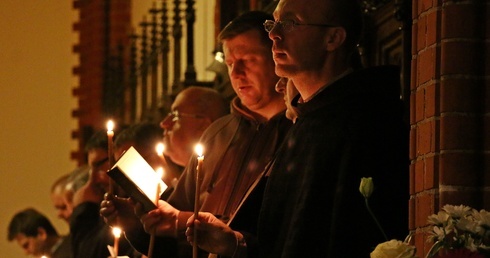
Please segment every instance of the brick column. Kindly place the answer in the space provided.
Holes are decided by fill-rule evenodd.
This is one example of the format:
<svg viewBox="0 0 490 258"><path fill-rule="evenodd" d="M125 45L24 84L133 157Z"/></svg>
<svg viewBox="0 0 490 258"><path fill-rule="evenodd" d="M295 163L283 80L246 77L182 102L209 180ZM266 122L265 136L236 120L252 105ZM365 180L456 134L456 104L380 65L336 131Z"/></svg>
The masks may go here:
<svg viewBox="0 0 490 258"><path fill-rule="evenodd" d="M410 171L411 182L410 187L411 196L410 205L410 230L415 232L414 240L419 257L424 257L432 245L426 242L427 234L427 216L437 212L446 204L458 205L463 204L478 209L490 210L490 56L490 3L485 0L452 1L436 0L413 0L411 100L410 111L411 116L410 151L411 166Z"/></svg>

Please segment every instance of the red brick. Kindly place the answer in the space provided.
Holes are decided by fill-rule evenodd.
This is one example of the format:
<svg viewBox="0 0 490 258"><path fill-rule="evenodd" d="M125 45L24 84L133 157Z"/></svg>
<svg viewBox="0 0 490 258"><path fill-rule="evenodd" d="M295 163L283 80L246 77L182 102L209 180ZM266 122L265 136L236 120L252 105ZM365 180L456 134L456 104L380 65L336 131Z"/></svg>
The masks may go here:
<svg viewBox="0 0 490 258"><path fill-rule="evenodd" d="M457 189L450 191L440 191L440 202L442 206L446 204L457 205L464 205L472 207L480 207L481 193L475 188L473 189Z"/></svg>
<svg viewBox="0 0 490 258"><path fill-rule="evenodd" d="M466 115L455 114L451 115L448 115L441 117L440 122L441 127L440 136L440 145L441 149L446 150L471 150L476 148L480 145L482 138L479 130L480 126L479 120L482 118Z"/></svg>
<svg viewBox="0 0 490 258"><path fill-rule="evenodd" d="M478 154L468 153L461 153L442 153L440 156L440 184L445 185L471 186L475 186L480 184L480 176L479 174L480 168L478 160Z"/></svg>
<svg viewBox="0 0 490 258"><path fill-rule="evenodd" d="M428 10L433 7L433 3L431 2L434 0L420 0L416 1L420 4L417 5L417 9L419 14Z"/></svg>
<svg viewBox="0 0 490 258"><path fill-rule="evenodd" d="M480 69L480 62L475 62L475 60L479 60L481 57L483 49L480 47L480 43L478 42L456 41L458 42L451 41L447 42L443 41L441 44L441 76L458 74L465 75L476 75Z"/></svg>
<svg viewBox="0 0 490 258"><path fill-rule="evenodd" d="M411 73L410 80L411 78L410 86L411 94L413 97L413 93L417 88L419 86L417 82L418 82L417 77L418 79L418 73L416 72L418 67L418 58L416 55L411 61Z"/></svg>
<svg viewBox="0 0 490 258"><path fill-rule="evenodd" d="M425 49L426 49L427 45L426 42L427 24L427 20L426 16L420 16L417 22L417 30L416 28L417 36L417 45L416 43L417 48L417 52L419 52Z"/></svg>
<svg viewBox="0 0 490 258"><path fill-rule="evenodd" d="M479 25L476 17L478 12L477 5L473 4L448 4L442 10L442 30L441 37L442 39L455 38L471 38L478 37L478 28L480 28L480 23ZM456 20L455 17L459 17Z"/></svg>
<svg viewBox="0 0 490 258"><path fill-rule="evenodd" d="M417 160L414 165L414 175L413 179L415 179L414 184L414 190L416 194L421 192L424 190L425 172L425 167L424 160L422 159L418 160Z"/></svg>
<svg viewBox="0 0 490 258"><path fill-rule="evenodd" d="M440 11L436 10L428 13L427 18L427 23L426 42L427 46L431 46L437 44L440 39Z"/></svg>
<svg viewBox="0 0 490 258"><path fill-rule="evenodd" d="M413 122L417 123L421 122L425 117L425 89L423 88L419 88L415 93L415 95L412 95L414 99L415 105L414 109L415 109L414 115L415 121Z"/></svg>
<svg viewBox="0 0 490 258"><path fill-rule="evenodd" d="M439 184L439 176L438 178L439 172L439 156L430 156L425 158L425 172L424 189L428 190L431 189L437 188Z"/></svg>
<svg viewBox="0 0 490 258"><path fill-rule="evenodd" d="M427 121L419 124L417 131L417 155L424 155L433 152L438 151L439 148L437 143L438 141L437 137L438 137L438 127L439 122L434 120L430 120L432 121Z"/></svg>
<svg viewBox="0 0 490 258"><path fill-rule="evenodd" d="M409 201L409 230L414 230L416 229L415 224L415 197L411 197Z"/></svg>
<svg viewBox="0 0 490 258"><path fill-rule="evenodd" d="M425 118L429 118L435 116L439 116L439 102L440 104L439 84L437 83L432 83L428 85L427 86L425 92Z"/></svg>
<svg viewBox="0 0 490 258"><path fill-rule="evenodd" d="M413 162L409 167L409 191L410 195L414 195L416 194L415 187L415 181L416 183L415 176L415 168L416 162Z"/></svg>
<svg viewBox="0 0 490 258"><path fill-rule="evenodd" d="M481 104L479 101L474 101L481 97L480 90L481 92L481 88L477 81L473 79L461 78L447 78L441 80L441 90L440 88L441 96L440 95L441 103L441 112L477 112Z"/></svg>
<svg viewBox="0 0 490 258"><path fill-rule="evenodd" d="M421 194L416 196L416 200L415 201L416 203L415 208L416 212L415 221L415 225L417 228L420 227L427 225L427 220L428 216L434 213L434 208L436 203L434 194L430 193L426 193L428 194Z"/></svg>
<svg viewBox="0 0 490 258"><path fill-rule="evenodd" d="M418 39L418 35L417 31L418 25L418 21L417 21L410 27L412 28L411 33L411 53L412 55L416 55L418 52L418 43L417 45ZM414 61L415 60L412 60L412 64ZM411 70L414 71L416 70ZM412 73L413 75L413 72Z"/></svg>
<svg viewBox="0 0 490 258"><path fill-rule="evenodd" d="M436 78L436 48L429 48L419 54L418 59L418 83L419 85L427 82Z"/></svg>
<svg viewBox="0 0 490 258"><path fill-rule="evenodd" d="M417 141L417 136L416 129L417 131L417 126L415 125L416 126L412 126L410 132L410 144L409 149L410 147L409 154L409 159L412 160L416 159L417 155L416 153L417 147L416 143Z"/></svg>

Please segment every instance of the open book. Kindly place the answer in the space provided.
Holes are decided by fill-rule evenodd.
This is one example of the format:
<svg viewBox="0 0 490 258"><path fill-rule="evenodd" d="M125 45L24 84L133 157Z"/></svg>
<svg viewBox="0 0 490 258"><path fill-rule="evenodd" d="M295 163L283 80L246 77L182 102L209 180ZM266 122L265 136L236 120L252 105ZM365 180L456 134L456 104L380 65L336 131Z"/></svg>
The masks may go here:
<svg viewBox="0 0 490 258"><path fill-rule="evenodd" d="M138 202L142 204L145 212L155 209L158 200L161 194L166 190L167 186L162 180L160 175L156 172L136 150L134 147L130 147L107 173L126 193L129 196Z"/></svg>

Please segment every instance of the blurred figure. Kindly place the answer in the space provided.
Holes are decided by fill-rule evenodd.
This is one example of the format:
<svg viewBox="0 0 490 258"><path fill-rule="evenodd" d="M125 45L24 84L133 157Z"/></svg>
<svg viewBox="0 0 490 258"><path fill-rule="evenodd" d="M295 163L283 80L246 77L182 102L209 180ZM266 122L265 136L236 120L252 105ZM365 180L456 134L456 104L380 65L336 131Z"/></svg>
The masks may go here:
<svg viewBox="0 0 490 258"><path fill-rule="evenodd" d="M293 97L294 99L298 94L298 92L292 80L289 80L285 77L281 77L278 82L277 82L275 87L276 91L283 94L284 95L284 99L286 106L286 111L285 116L289 119L294 123L296 122L296 118L298 117L298 111L296 107L292 106Z"/></svg>
<svg viewBox="0 0 490 258"><path fill-rule="evenodd" d="M61 176L52 184L50 193L50 197L52 201L53 205L57 212L57 216L64 221L69 224L70 217L73 211L73 196L76 191L88 180L89 167L85 165L80 167L67 174Z"/></svg>
<svg viewBox="0 0 490 258"><path fill-rule="evenodd" d="M110 179L106 172L109 168L107 132L105 130L96 132L88 141L85 147L88 157L88 164L90 168L88 181L73 195L73 203L74 209L70 221L70 231L74 258L108 258L110 255L107 245L114 246L114 238L111 227L107 225L99 213L100 205L105 193L109 191ZM125 238L120 238L118 254L133 257L140 257L129 244Z"/></svg>
<svg viewBox="0 0 490 258"><path fill-rule="evenodd" d="M182 90L177 96L171 107L171 112L161 121L160 126L164 129L163 142L165 146L164 154L170 158L176 164L183 167L187 164L190 158L194 153L194 146L198 143L199 139L204 131L213 122L219 118L229 113L229 104L223 96L214 89L194 86Z"/></svg>
<svg viewBox="0 0 490 258"><path fill-rule="evenodd" d="M60 236L52 224L46 216L33 208L28 208L15 214L11 220L8 227L8 241L16 241L26 254L35 257L46 256L52 258L72 258L70 245L63 245L64 236Z"/></svg>
<svg viewBox="0 0 490 258"><path fill-rule="evenodd" d="M155 168L162 165L160 157L156 156L156 143L161 142L163 128L163 142L165 146L164 152L167 162L163 164L164 170L163 180L170 187L162 194L161 199L167 199L173 188L185 165L189 160L194 151L194 147L203 133L212 122L229 113L229 104L219 92L213 89L201 87L189 87L179 92L171 107L171 112L160 122L160 127L145 122L134 125L120 133L115 140L115 150L116 160L129 146L133 146ZM117 221L123 226L126 237L131 240L132 245L138 247L138 250L146 252L148 248L149 236L144 230L138 218L134 213L132 204L129 200L120 198L113 198L106 196L105 201L101 202L100 212L107 223L111 224ZM164 257L172 257L172 250L176 250L174 241L170 240L171 244L165 243L159 243L159 247L154 256L166 255ZM181 169L175 170L172 166L175 162ZM162 249L162 255L157 251ZM152 160L157 161L152 164Z"/></svg>

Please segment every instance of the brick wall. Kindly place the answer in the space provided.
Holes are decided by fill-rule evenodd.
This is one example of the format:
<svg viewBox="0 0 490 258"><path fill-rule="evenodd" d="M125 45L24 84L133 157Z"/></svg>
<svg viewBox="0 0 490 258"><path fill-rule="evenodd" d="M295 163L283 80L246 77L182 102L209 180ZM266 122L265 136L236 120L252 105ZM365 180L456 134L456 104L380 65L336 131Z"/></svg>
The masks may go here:
<svg viewBox="0 0 490 258"><path fill-rule="evenodd" d="M420 258L424 256L432 244L426 242L427 216L437 212L444 204L468 205L474 208L490 210L490 40L490 1L479 0L469 1L413 0L411 100L410 167L411 182L410 187L411 196L409 229L415 232L414 241Z"/></svg>

